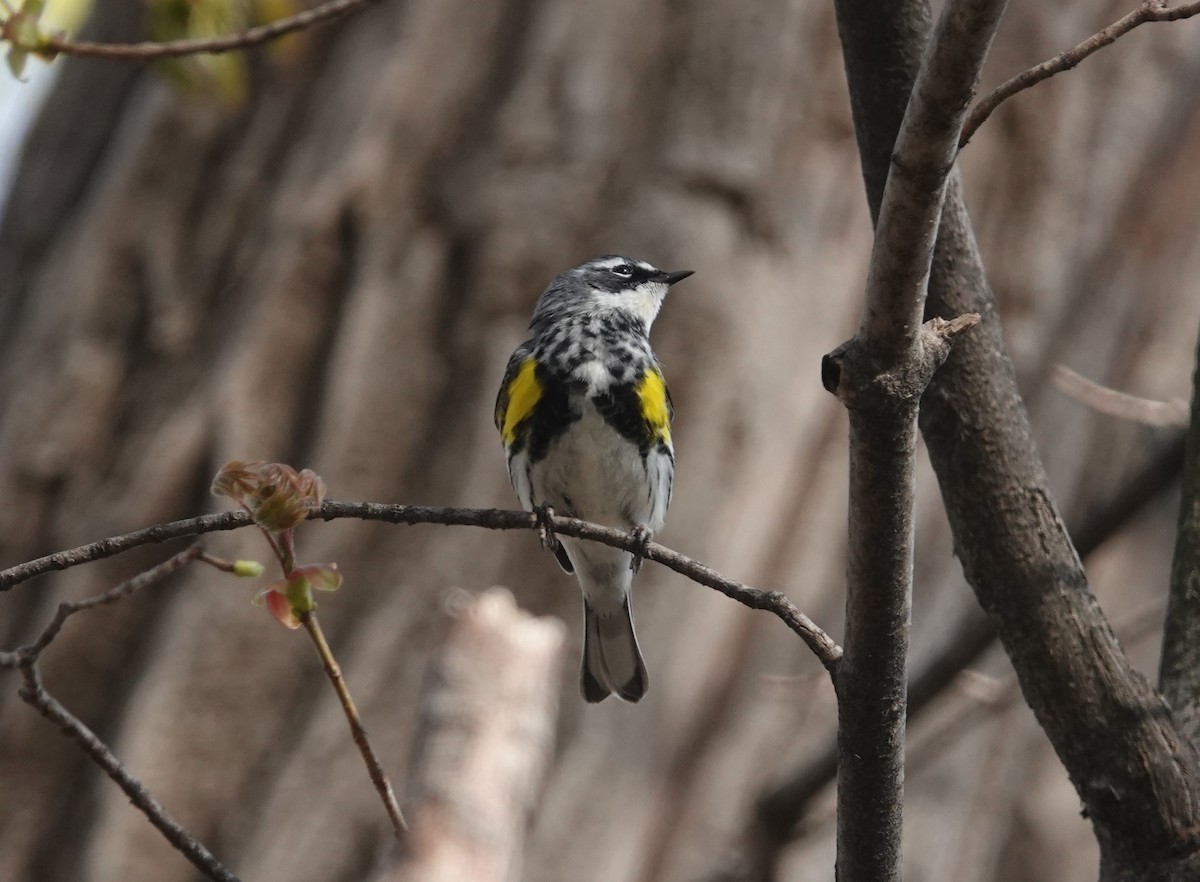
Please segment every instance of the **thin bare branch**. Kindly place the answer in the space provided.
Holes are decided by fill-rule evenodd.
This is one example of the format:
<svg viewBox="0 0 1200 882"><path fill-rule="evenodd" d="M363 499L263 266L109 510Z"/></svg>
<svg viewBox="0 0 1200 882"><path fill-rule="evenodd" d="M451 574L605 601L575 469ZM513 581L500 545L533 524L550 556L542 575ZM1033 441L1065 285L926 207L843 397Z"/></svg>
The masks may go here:
<svg viewBox="0 0 1200 882"><path fill-rule="evenodd" d="M763 591L729 579L703 564L656 543L643 543L639 536L568 517L554 516L551 520L556 533L594 541L642 555L643 559L658 562L695 582L718 591L749 607L773 613L804 641L832 675L836 669L843 650L781 591ZM253 523L245 512L232 511L161 524L50 555L0 571L0 591L43 574L110 557L138 546L161 543L172 539L240 528ZM434 524L477 527L498 530L537 530L536 516L527 512L496 509L474 509L325 501L311 519L327 520L349 518L400 524Z"/></svg>
<svg viewBox="0 0 1200 882"><path fill-rule="evenodd" d="M390 820L397 840L403 841L408 827L399 807L392 786L370 741L344 678L316 617L311 611L300 616L301 623L310 635L327 675L340 701L355 743L359 748L373 785L378 793Z"/></svg>
<svg viewBox="0 0 1200 882"><path fill-rule="evenodd" d="M240 528L252 523L248 514L230 511L160 524L49 555L0 571L0 592L40 575L115 556L142 545L160 544L174 539Z"/></svg>
<svg viewBox="0 0 1200 882"><path fill-rule="evenodd" d="M1128 394L1097 383L1058 363L1053 369L1051 377L1054 384L1060 391L1099 413L1150 427L1182 427L1188 424L1188 404L1186 400L1158 401Z"/></svg>
<svg viewBox="0 0 1200 882"><path fill-rule="evenodd" d="M1072 69L1086 58L1143 24L1150 22L1165 22L1185 19L1200 13L1200 1L1169 8L1164 0L1145 0L1137 8L1122 18L1068 50L1013 77L991 91L972 108L964 125L959 140L959 149L967 144L979 128L1000 105L1013 96L1059 73Z"/></svg>
<svg viewBox="0 0 1200 882"><path fill-rule="evenodd" d="M55 639L68 618L80 611L112 603L160 581L203 555L202 546L196 544L106 592L81 600L60 603L52 619L33 642L10 652L0 652L0 667L14 668L37 659L44 649Z"/></svg>
<svg viewBox="0 0 1200 882"><path fill-rule="evenodd" d="M289 17L241 32L219 37L189 39L161 42L150 41L132 44L115 44L74 41L62 36L50 36L37 50L48 55L63 54L80 57L101 58L144 62L202 54L218 54L251 48L332 20L373 4L379 0L332 0ZM8 21L0 18L0 34Z"/></svg>
<svg viewBox="0 0 1200 882"><path fill-rule="evenodd" d="M934 765L963 740L964 734L979 724L993 719L1015 705L1022 695L1016 675L993 677L967 670L958 672L949 685L958 703L954 711L911 738L906 759L906 776L912 778L916 773ZM1134 645L1157 632L1164 605L1162 598L1155 598L1138 606L1113 624L1124 644ZM802 827L795 832L809 834L825 827L834 820L833 813L821 805L805 816ZM764 880L774 878L773 874L760 872L744 874L738 878ZM832 772L810 795L813 800L833 779ZM710 877L715 882L727 879L726 875L717 873ZM834 763L837 757L834 753L829 761Z"/></svg>
<svg viewBox="0 0 1200 882"><path fill-rule="evenodd" d="M239 882L238 878L171 816L168 812L125 767L105 744L83 723L73 715L45 690L36 664L30 657L19 666L24 683L19 692L20 697L47 719L59 727L62 732L79 746L125 793L133 805L143 813L154 827L207 878L221 882Z"/></svg>

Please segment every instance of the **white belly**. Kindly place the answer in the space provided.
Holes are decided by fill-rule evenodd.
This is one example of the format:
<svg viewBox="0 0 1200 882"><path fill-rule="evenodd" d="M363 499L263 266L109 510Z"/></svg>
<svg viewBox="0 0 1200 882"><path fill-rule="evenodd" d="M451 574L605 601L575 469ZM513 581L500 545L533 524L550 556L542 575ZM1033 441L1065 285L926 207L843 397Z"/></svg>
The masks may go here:
<svg viewBox="0 0 1200 882"><path fill-rule="evenodd" d="M525 462L513 462L514 484L523 483L520 471L528 475L528 500L519 486L518 493L524 505L551 505L557 512L623 530L643 526L653 531L661 530L670 492L671 460L663 453L653 449L644 461L636 444L623 437L607 424L588 400L574 402L583 414L567 431L552 442L546 456L530 468Z"/></svg>
<svg viewBox="0 0 1200 882"><path fill-rule="evenodd" d="M621 529L630 529L640 524L647 526L651 511L648 475L638 447L609 426L588 401L581 404L583 414L566 432L552 443L546 457L533 467L531 476L534 494L564 513L569 512L579 518Z"/></svg>
<svg viewBox="0 0 1200 882"><path fill-rule="evenodd" d="M525 509L549 505L558 513L622 530L644 527L655 533L662 528L671 491L674 464L669 454L654 447L644 460L637 445L625 438L605 422L590 401L581 398L572 403L583 415L550 445L546 456L530 466L526 450L512 457L509 464L511 480ZM613 615L622 608L631 585L631 554L611 547L559 537L574 566L584 594L594 610L602 616Z"/></svg>

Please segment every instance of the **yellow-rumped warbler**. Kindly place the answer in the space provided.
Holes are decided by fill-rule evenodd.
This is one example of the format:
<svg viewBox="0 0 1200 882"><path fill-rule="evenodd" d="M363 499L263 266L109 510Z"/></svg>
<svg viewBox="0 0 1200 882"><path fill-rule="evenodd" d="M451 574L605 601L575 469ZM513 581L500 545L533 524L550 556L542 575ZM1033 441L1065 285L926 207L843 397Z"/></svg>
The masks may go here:
<svg viewBox="0 0 1200 882"><path fill-rule="evenodd" d="M506 450L510 479L524 509L536 512L544 509L623 530L635 530L648 535L662 528L671 496L674 464L670 425L674 409L657 359L647 337L669 287L690 275L692 271L664 272L642 261L604 255L558 275L540 296L530 323L531 338L519 346L509 360L496 403L495 420ZM637 560L627 551L550 534L549 543L564 571L577 575L583 594L585 628L580 690L588 702L599 702L612 693L636 703L647 691L648 679L631 620L630 591Z"/></svg>

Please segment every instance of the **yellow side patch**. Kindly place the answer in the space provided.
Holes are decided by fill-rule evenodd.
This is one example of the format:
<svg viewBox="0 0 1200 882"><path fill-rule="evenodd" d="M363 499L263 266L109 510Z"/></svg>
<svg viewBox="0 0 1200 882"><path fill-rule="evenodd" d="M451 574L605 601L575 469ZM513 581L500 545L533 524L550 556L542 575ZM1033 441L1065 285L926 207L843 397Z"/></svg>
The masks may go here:
<svg viewBox="0 0 1200 882"><path fill-rule="evenodd" d="M639 399L642 416L650 429L653 438L662 440L667 444L671 444L670 425L670 417L665 382L661 374L655 369L650 369L644 374L637 387L637 394Z"/></svg>
<svg viewBox="0 0 1200 882"><path fill-rule="evenodd" d="M508 400L501 431L505 444L511 444L515 441L517 426L530 415L542 395L542 388L535 375L536 359L530 358L522 362L508 386Z"/></svg>

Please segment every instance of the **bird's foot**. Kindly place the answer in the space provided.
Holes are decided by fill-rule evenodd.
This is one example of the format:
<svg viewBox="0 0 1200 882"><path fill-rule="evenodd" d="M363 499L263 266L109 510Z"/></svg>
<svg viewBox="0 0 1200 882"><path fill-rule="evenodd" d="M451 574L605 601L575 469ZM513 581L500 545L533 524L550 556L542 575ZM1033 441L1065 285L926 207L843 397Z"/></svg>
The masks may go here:
<svg viewBox="0 0 1200 882"><path fill-rule="evenodd" d="M543 549L554 551L558 546L558 541L554 531L553 523L554 511L550 505L544 506L534 506L533 511L537 526L538 536Z"/></svg>
<svg viewBox="0 0 1200 882"><path fill-rule="evenodd" d="M640 568L648 546L651 542L653 538L653 532L643 525L637 525L630 532L630 538L636 545L636 549L633 554L630 564L631 571L636 574Z"/></svg>

